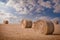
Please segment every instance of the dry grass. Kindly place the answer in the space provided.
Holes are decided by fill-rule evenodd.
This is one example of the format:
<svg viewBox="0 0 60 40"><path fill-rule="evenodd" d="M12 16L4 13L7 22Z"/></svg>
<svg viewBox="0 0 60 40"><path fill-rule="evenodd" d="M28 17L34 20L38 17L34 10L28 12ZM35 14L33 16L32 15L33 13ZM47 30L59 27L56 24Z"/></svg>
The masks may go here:
<svg viewBox="0 0 60 40"><path fill-rule="evenodd" d="M22 30L21 25L17 24L11 25L13 24L6 24L2 25L4 26L0 25L0 40L60 40L60 35L43 35L38 32L37 32L32 29L23 29Z"/></svg>

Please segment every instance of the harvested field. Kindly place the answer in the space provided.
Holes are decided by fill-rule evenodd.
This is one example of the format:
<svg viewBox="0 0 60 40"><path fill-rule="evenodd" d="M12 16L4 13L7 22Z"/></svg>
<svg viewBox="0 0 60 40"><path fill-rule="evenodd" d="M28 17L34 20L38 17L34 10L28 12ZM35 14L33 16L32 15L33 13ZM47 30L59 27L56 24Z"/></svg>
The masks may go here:
<svg viewBox="0 0 60 40"><path fill-rule="evenodd" d="M43 35L38 32L34 31L31 27L31 29L26 29L20 28L22 27L18 24L13 24L15 25L9 24L3 24L5 25L0 24L0 40L60 40L60 35Z"/></svg>

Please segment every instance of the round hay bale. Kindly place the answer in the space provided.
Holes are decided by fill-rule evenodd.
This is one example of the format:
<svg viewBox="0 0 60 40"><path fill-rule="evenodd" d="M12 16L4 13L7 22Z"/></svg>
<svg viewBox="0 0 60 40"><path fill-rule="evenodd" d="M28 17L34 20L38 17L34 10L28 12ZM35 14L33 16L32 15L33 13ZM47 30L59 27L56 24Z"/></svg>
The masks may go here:
<svg viewBox="0 0 60 40"><path fill-rule="evenodd" d="M33 27L35 31L40 32L42 34L52 34L54 30L54 26L52 22L50 21L43 20L39 20L35 22L34 22L33 26L31 27Z"/></svg>
<svg viewBox="0 0 60 40"><path fill-rule="evenodd" d="M52 21L54 25L60 24L59 23L59 21L57 20L53 20L55 21Z"/></svg>
<svg viewBox="0 0 60 40"><path fill-rule="evenodd" d="M22 27L25 28L32 28L32 21L30 20L24 20L24 18L21 22Z"/></svg>
<svg viewBox="0 0 60 40"><path fill-rule="evenodd" d="M8 21L6 20L2 21L5 23L3 24L8 24Z"/></svg>
<svg viewBox="0 0 60 40"><path fill-rule="evenodd" d="M53 34L55 34L60 35L60 24L58 20L53 20L55 21L52 21L54 25L54 30Z"/></svg>

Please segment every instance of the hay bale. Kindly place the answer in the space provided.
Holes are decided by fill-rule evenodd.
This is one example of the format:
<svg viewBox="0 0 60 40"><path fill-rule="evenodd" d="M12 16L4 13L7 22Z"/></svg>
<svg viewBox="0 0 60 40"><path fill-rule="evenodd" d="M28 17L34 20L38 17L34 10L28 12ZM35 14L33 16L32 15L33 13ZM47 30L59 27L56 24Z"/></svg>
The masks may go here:
<svg viewBox="0 0 60 40"><path fill-rule="evenodd" d="M54 26L52 22L50 21L43 20L39 20L35 22L34 22L33 26L32 26L34 30L38 32L38 31L42 34L52 34L54 30Z"/></svg>
<svg viewBox="0 0 60 40"><path fill-rule="evenodd" d="M21 22L22 27L25 28L32 28L32 21L31 20L27 20L23 19Z"/></svg>
<svg viewBox="0 0 60 40"><path fill-rule="evenodd" d="M52 21L54 25L54 30L53 34L59 34L60 36L60 24L58 20L53 20L55 21Z"/></svg>
<svg viewBox="0 0 60 40"><path fill-rule="evenodd" d="M4 22L3 20L4 24L8 24L8 20L4 20Z"/></svg>
<svg viewBox="0 0 60 40"><path fill-rule="evenodd" d="M52 21L54 25L56 25L60 24L58 20L53 20L55 21Z"/></svg>

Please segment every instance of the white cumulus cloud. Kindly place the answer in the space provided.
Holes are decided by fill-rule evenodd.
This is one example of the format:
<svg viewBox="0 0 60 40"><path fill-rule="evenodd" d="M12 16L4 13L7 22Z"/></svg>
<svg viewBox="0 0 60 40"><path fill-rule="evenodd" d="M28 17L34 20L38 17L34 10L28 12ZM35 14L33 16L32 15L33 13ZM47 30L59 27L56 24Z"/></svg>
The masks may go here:
<svg viewBox="0 0 60 40"><path fill-rule="evenodd" d="M51 5L50 1L45 1L47 2L42 1L38 1L38 3L42 6L47 8L51 8L52 5Z"/></svg>
<svg viewBox="0 0 60 40"><path fill-rule="evenodd" d="M35 8L36 12L40 12L44 10L44 7L48 8L52 8L53 7L54 8L53 12L60 13L60 0L52 0L52 2L50 1L46 1L46 2L43 0L37 0L37 2L37 3L36 2L36 0L9 0L6 5L6 6L10 6L16 9L16 11L20 13L21 14L27 14L34 10ZM37 4L38 2L39 3L39 7L35 7L36 5ZM50 4L52 3L55 3L55 5Z"/></svg>
<svg viewBox="0 0 60 40"><path fill-rule="evenodd" d="M54 12L56 13L60 13L60 4L58 3L54 5Z"/></svg>
<svg viewBox="0 0 60 40"><path fill-rule="evenodd" d="M4 20L5 19L9 20L11 18L17 18L17 17L10 13L4 12L5 11L0 11L0 18Z"/></svg>
<svg viewBox="0 0 60 40"><path fill-rule="evenodd" d="M55 3L60 3L60 0L52 0L54 4Z"/></svg>
<svg viewBox="0 0 60 40"><path fill-rule="evenodd" d="M35 7L36 5L36 1L34 0L9 0L9 1L6 5L6 6L10 6L16 9L16 11L20 13L21 14L25 14L29 13L34 10L34 9L38 11L42 10L44 9L40 6L42 8Z"/></svg>

